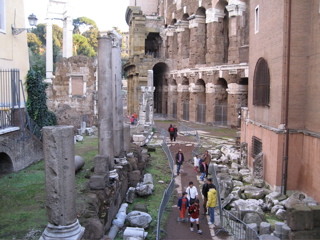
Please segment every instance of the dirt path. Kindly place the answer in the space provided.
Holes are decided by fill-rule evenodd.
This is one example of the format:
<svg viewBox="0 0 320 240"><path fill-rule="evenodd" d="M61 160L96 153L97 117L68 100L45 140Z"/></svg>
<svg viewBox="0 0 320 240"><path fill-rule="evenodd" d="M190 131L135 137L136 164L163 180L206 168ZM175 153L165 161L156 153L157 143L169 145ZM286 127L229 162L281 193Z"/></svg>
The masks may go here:
<svg viewBox="0 0 320 240"><path fill-rule="evenodd" d="M175 182L177 186L174 197L174 202L172 207L171 205L171 211L168 222L167 221L164 231L166 232L166 236L162 240L170 240L203 239L209 240L210 239L228 239L228 235L224 232L221 232L216 236L214 231L219 229L213 225L208 225L208 215L202 215L203 211L200 211L200 229L204 232L201 234L197 234L195 223L194 226L195 231L193 232L190 231L190 222L178 222L177 219L179 215L179 210L177 206L178 200L182 193L188 186L189 181L193 181L198 190L200 197L200 206L202 206L203 199L201 194L202 184L203 184L199 179L200 174L195 173L193 169L192 155L192 151L194 148L196 141L194 137L193 139L189 136L183 136L179 135L176 142L170 142L169 137L167 140L172 156L174 157L178 150L181 149L185 157L185 161L181 168L181 174L175 177ZM169 124L180 124L174 121L170 122L166 121L167 122L156 122L157 133L159 133L161 128L168 129ZM189 126L197 130L209 132L208 130L216 131L205 125L199 124L193 124L189 124ZM231 132L228 134L232 136ZM195 144L190 144L193 142ZM234 130L233 133L234 136Z"/></svg>

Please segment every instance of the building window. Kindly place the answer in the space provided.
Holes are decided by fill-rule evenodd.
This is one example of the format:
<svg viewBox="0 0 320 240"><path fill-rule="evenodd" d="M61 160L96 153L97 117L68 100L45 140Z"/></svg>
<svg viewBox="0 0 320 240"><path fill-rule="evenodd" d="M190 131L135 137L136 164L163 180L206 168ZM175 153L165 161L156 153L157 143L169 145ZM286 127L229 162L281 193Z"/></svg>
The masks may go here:
<svg viewBox="0 0 320 240"><path fill-rule="evenodd" d="M5 0L0 0L0 32L5 33L6 31L5 14Z"/></svg>
<svg viewBox="0 0 320 240"><path fill-rule="evenodd" d="M265 59L264 58L260 58L257 63L255 68L253 80L253 105L260 106L267 106L269 105L270 91L270 77L268 65Z"/></svg>
<svg viewBox="0 0 320 240"><path fill-rule="evenodd" d="M72 96L85 96L86 83L83 80L83 76L71 76L69 80L69 95Z"/></svg>
<svg viewBox="0 0 320 240"><path fill-rule="evenodd" d="M262 144L261 139L258 138L254 136L252 138L252 144L251 155L254 159L261 151L262 153Z"/></svg>
<svg viewBox="0 0 320 240"><path fill-rule="evenodd" d="M255 9L255 33L258 33L259 31L259 7L258 5Z"/></svg>

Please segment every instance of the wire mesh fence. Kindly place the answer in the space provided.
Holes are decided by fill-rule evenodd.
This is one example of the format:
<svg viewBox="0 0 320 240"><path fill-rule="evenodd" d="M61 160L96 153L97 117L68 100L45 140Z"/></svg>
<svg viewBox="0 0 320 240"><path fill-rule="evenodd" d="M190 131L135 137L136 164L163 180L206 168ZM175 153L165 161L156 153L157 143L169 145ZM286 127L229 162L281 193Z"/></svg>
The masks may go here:
<svg viewBox="0 0 320 240"><path fill-rule="evenodd" d="M223 208L222 207L222 203L220 195L220 187L215 169L215 167L214 166L209 168L209 172L216 188L216 189L218 196L218 204L216 208L218 208L219 212L220 220L220 227L216 232L217 235L220 231L224 231L227 232L232 235L235 239L240 240L250 240L261 239L256 231L235 216L234 215Z"/></svg>
<svg viewBox="0 0 320 240"><path fill-rule="evenodd" d="M161 134L160 135L163 140L162 144L162 148L165 153L167 157L170 168L172 173L171 178L171 180L167 188L164 192L159 208L158 215L157 224L156 235L156 239L158 240L160 239L161 227L161 222L163 214L166 208L169 201L172 196L175 189L174 171L174 162L169 148L166 141L168 135L167 131L162 128L161 130Z"/></svg>

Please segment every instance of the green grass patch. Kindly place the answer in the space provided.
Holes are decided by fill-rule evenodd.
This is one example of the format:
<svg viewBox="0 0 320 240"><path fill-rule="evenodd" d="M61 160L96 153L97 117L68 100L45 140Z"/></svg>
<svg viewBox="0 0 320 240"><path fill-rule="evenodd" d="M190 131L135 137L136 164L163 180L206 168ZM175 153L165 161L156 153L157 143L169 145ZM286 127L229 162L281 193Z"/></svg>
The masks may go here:
<svg viewBox="0 0 320 240"><path fill-rule="evenodd" d="M1 177L0 182L0 239L23 239L31 230L43 232L48 222L46 211L46 193L45 184L44 161L42 160L18 172L9 174ZM85 162L85 167L76 174L76 179L77 189L79 192L88 179L85 177L91 174L91 169L95 165L93 160L98 151L98 137L85 137L83 143L77 143L75 146L75 154L84 158ZM33 239L39 239L38 235Z"/></svg>
<svg viewBox="0 0 320 240"><path fill-rule="evenodd" d="M171 170L169 166L168 160L162 148L158 147L155 152L150 152L150 160L148 164L146 169L146 173L152 173L153 181L155 188L152 195L147 197L136 197L133 203L128 206L127 213L128 213L134 209L134 204L143 204L147 206L148 212L152 216L152 221L148 229L145 230L148 232L148 239L156 239L156 232L158 213L160 204L165 190L168 186L171 180ZM170 213L170 208L166 208L166 210L162 216L161 225L161 229L164 229L164 226L167 221ZM123 239L123 233L124 232L120 231L117 236L116 240L120 240ZM171 206L173 201L173 197L168 204L168 206ZM165 182L163 183L159 183L160 180Z"/></svg>

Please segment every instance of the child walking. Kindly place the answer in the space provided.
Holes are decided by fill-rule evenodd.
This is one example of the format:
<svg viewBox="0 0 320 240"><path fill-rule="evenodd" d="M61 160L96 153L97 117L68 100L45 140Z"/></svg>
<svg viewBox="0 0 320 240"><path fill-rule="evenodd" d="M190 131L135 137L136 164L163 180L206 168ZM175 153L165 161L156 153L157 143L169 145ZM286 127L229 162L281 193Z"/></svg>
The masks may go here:
<svg viewBox="0 0 320 240"><path fill-rule="evenodd" d="M194 204L190 206L189 210L190 216L190 229L193 233L194 230L193 226L194 222L196 222L197 230L198 230L197 233L201 234L202 232L202 230L200 230L199 221L199 211L200 207L199 203L199 199L195 199L195 200Z"/></svg>
<svg viewBox="0 0 320 240"><path fill-rule="evenodd" d="M182 196L179 198L178 202L178 206L180 210L180 217L181 221L185 222L186 221L185 218L186 209L189 208L189 201L187 197L187 192L183 192Z"/></svg>

